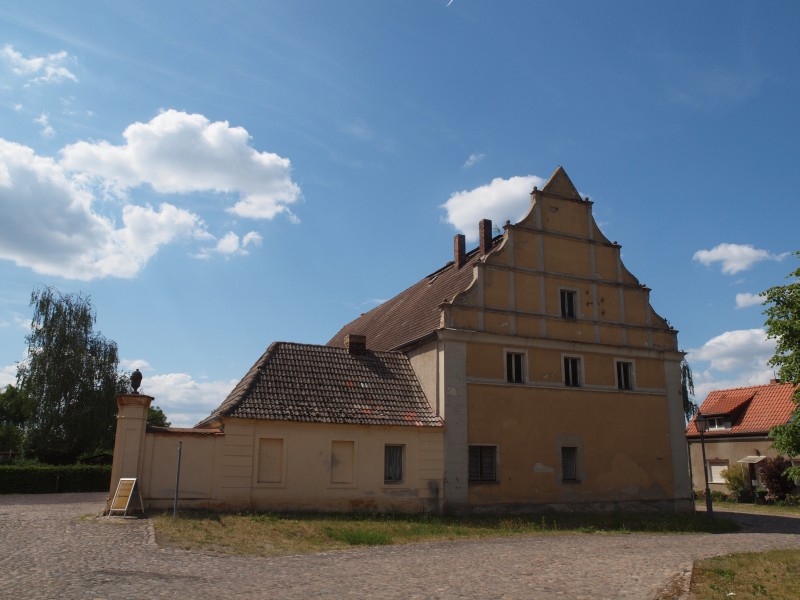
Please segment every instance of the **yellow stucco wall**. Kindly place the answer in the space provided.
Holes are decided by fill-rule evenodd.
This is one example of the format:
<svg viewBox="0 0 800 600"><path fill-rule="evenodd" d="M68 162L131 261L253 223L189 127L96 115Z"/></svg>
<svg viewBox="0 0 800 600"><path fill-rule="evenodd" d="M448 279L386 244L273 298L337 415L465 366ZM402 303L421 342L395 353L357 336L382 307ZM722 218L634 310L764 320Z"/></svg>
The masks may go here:
<svg viewBox="0 0 800 600"><path fill-rule="evenodd" d="M178 442L182 442L180 488L180 506L231 509L349 511L356 510L379 511L437 512L441 501L443 463L443 428L359 426L234 419L225 418L223 435L148 433L142 475L142 491L147 507L171 507L174 499ZM396 483L384 483L384 445L401 446L403 455L403 480Z"/></svg>
<svg viewBox="0 0 800 600"><path fill-rule="evenodd" d="M535 192L529 213L518 225L506 225L504 240L477 265L472 286L445 309L446 330L439 331L439 340L463 341L467 350L465 370L443 374L442 390L459 390L459 385L448 385L451 377L466 384L466 393L438 399L453 414L463 403L466 434L457 441L446 442L449 454L467 453L470 445L497 446L497 480L488 484L470 481L463 495L466 464L450 472L448 484L457 500L474 508L530 505L655 503L668 510L692 510L679 385L677 334L650 306L650 291L622 265L619 245L605 238L593 220L590 202L578 199L562 181L557 195ZM578 447L579 482L561 482L561 446ZM517 383L506 382L506 353L524 354L524 381ZM580 388L565 386L564 357L580 359ZM633 390L620 390L618 384L617 362L629 363ZM562 290L574 293L575 317L563 317L561 311Z"/></svg>

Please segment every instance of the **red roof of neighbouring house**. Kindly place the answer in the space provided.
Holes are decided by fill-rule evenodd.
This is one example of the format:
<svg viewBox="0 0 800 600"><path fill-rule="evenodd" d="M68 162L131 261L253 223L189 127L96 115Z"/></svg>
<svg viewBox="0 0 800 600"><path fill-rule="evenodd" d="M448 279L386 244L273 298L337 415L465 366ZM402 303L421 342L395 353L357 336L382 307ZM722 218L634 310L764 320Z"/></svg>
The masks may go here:
<svg viewBox="0 0 800 600"><path fill-rule="evenodd" d="M398 352L379 352L367 350L362 354L352 354L345 348L282 342L274 342L265 352L214 412L200 423L198 427L215 424L223 417L323 423L405 426L442 426L443 422L430 407L408 357Z"/></svg>
<svg viewBox="0 0 800 600"><path fill-rule="evenodd" d="M765 434L774 426L786 423L797 406L793 399L793 395L800 386L796 384L775 382L765 385L711 391L702 404L699 411L706 416L723 416L731 419L731 429L708 430L705 436L720 436ZM686 430L687 437L695 437L700 435L693 418Z"/></svg>

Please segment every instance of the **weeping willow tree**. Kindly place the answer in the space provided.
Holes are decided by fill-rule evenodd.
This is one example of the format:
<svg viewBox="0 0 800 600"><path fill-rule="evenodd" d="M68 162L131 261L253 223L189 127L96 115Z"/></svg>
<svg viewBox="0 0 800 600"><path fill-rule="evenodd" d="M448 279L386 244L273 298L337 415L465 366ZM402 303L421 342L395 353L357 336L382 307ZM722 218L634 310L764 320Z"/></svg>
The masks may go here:
<svg viewBox="0 0 800 600"><path fill-rule="evenodd" d="M28 349L26 360L18 366L17 381L19 389L31 399L35 409L26 427L26 452L42 461L56 464L73 462L82 454L113 447L113 441L116 407L115 395L126 390L127 378L118 371L118 353L116 344L93 330L96 318L89 298L79 294L63 294L50 286L33 290L30 305L34 308L30 333L26 338Z"/></svg>

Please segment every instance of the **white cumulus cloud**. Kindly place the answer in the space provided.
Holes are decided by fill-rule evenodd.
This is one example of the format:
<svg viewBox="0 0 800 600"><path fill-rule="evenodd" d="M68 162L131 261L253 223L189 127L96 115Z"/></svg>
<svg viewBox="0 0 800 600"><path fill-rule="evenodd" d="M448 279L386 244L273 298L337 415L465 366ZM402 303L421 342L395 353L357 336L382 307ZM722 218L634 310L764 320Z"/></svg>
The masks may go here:
<svg viewBox="0 0 800 600"><path fill-rule="evenodd" d="M59 83L66 80L77 82L78 79L63 63L76 62L74 58L69 56L66 51L62 51L42 56L25 57L11 46L7 44L0 49L0 56L10 67L12 72L16 75L30 77L29 83Z"/></svg>
<svg viewBox="0 0 800 600"><path fill-rule="evenodd" d="M237 380L219 381L198 381L188 374L182 373L148 376L146 373L139 391L150 396L154 397L153 404L158 406L163 410L174 427L191 427L206 417L221 404L228 394L238 382Z"/></svg>
<svg viewBox="0 0 800 600"><path fill-rule="evenodd" d="M773 371L766 363L775 353L775 340L767 338L765 329L749 329L725 332L707 341L702 347L688 351L687 360L694 370L694 378L696 398L700 403L711 390L766 384L773 376Z"/></svg>
<svg viewBox="0 0 800 600"><path fill-rule="evenodd" d="M469 168L481 161L485 158L485 153L472 153L465 162L463 166L465 168Z"/></svg>
<svg viewBox="0 0 800 600"><path fill-rule="evenodd" d="M743 308L760 305L764 302L764 296L759 294L745 293L737 293L735 299L737 309L738 308Z"/></svg>
<svg viewBox="0 0 800 600"><path fill-rule="evenodd" d="M38 118L34 119L34 123L35 123L41 126L40 134L45 138L49 139L55 136L55 131L49 121L49 115L46 113L41 113Z"/></svg>
<svg viewBox="0 0 800 600"><path fill-rule="evenodd" d="M467 241L474 242L478 239L478 224L481 219L487 218L500 225L506 221L517 222L526 214L530 206L530 193L534 186L542 187L546 180L529 174L528 176L515 176L508 179L496 178L488 184L469 190L453 193L442 206L446 212L446 221L455 227L459 232L464 233Z"/></svg>
<svg viewBox="0 0 800 600"><path fill-rule="evenodd" d="M693 255L693 259L706 266L710 266L716 263L721 263L723 273L732 275L749 269L758 262L766 260L783 260L789 253L773 254L766 250L758 249L748 244L740 244L722 243L709 250L699 250Z"/></svg>
<svg viewBox="0 0 800 600"><path fill-rule="evenodd" d="M187 211L165 203L158 208L129 205L122 208L122 226L92 210L95 197L72 178L52 158L39 156L30 148L0 138L0 257L43 274L81 280L90 280L109 276L133 277L162 246L178 237L202 234L203 223L197 216Z"/></svg>
<svg viewBox="0 0 800 600"><path fill-rule="evenodd" d="M147 123L136 122L124 130L125 145L115 145L106 141L92 142L83 141L64 147L61 152L61 165L71 171L77 171L101 180L110 188L125 191L148 183L158 193L217 192L225 198L233 194L238 200L226 210L239 216L254 219L271 219L282 212L291 215L288 206L300 198L300 187L292 181L290 161L273 153L258 151L251 146L249 133L243 127L231 127L228 122L211 122L204 115L166 110Z"/></svg>
<svg viewBox="0 0 800 600"><path fill-rule="evenodd" d="M251 231L240 238L235 232L229 232L217 241L217 244L212 248L207 248L202 250L197 254L197 258L208 258L213 254L217 254L229 256L238 255L246 255L249 253L248 246L260 246L264 238L256 231Z"/></svg>

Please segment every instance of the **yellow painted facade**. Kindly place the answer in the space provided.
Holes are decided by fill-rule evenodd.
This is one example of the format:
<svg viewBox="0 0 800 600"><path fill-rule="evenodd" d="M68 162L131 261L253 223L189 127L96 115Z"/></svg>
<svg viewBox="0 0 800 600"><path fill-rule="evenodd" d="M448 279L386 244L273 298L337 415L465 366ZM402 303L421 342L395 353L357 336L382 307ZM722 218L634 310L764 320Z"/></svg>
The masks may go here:
<svg viewBox="0 0 800 600"><path fill-rule="evenodd" d="M224 432L210 433L206 429L146 432L144 416L152 397L129 395L119 398L118 423L127 425L128 439L135 439L140 446L115 451L115 466L110 489L109 503L120 477L137 477L146 508L172 508L175 497L179 444L181 460L180 467L179 504L180 508L204 508L230 510L272 510L422 512L438 512L442 501L443 437L442 427L401 427L323 424L223 418ZM400 446L403 457L402 480L387 484L384 479L384 449L385 445ZM126 469L116 469L118 463L126 462ZM117 436L120 444L127 438Z"/></svg>
<svg viewBox="0 0 800 600"><path fill-rule="evenodd" d="M592 202L580 198L561 168L542 190L534 190L530 210L518 225L506 224L501 241L475 263L472 285L443 306L443 328L436 331L436 340L413 349L412 363L418 372L426 372L422 387L447 424L445 439L445 505L448 509L473 511L576 507L603 509L652 507L668 511L692 511L680 387L679 365L683 354L677 350L677 333L650 307L649 292L622 264L619 245L603 237L592 216ZM509 382L509 359L522 368L520 380ZM476 463L494 458L494 472L478 473ZM564 384L571 366L577 366L576 387Z"/></svg>

